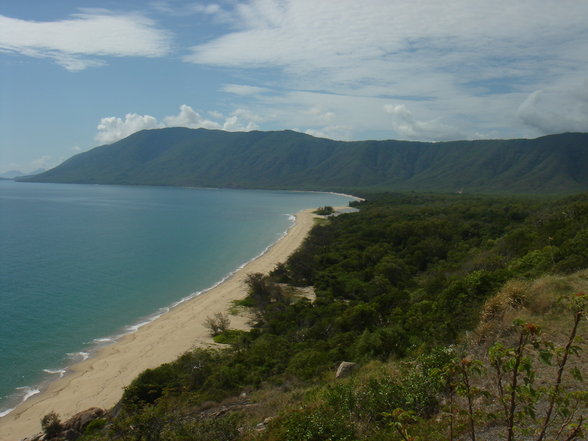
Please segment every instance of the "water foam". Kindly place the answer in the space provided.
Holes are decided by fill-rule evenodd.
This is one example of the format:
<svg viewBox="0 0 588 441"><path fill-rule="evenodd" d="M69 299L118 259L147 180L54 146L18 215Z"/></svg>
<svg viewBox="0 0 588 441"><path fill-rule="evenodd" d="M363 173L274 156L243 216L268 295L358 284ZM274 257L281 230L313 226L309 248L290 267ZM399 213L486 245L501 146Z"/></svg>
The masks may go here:
<svg viewBox="0 0 588 441"><path fill-rule="evenodd" d="M10 408L3 411L0 411L0 418L1 418L7 415L12 412L15 408Z"/></svg>
<svg viewBox="0 0 588 441"><path fill-rule="evenodd" d="M96 338L92 340L93 345L94 344L98 344L111 343L115 341L115 340L116 339L107 337L105 338Z"/></svg>
<svg viewBox="0 0 588 441"><path fill-rule="evenodd" d="M32 387L26 386L21 387L16 387L17 393L20 397L20 402L17 404L21 404L28 400L31 397L41 392L39 389ZM17 406L0 411L0 418L5 416L11 413Z"/></svg>
<svg viewBox="0 0 588 441"><path fill-rule="evenodd" d="M65 375L66 371L66 369L43 369L43 373L44 372L51 375L59 375L59 378L61 378Z"/></svg>
<svg viewBox="0 0 588 441"><path fill-rule="evenodd" d="M67 353L66 355L72 360L77 362L78 361L82 361L87 360L90 356L90 352L80 351L79 352Z"/></svg>

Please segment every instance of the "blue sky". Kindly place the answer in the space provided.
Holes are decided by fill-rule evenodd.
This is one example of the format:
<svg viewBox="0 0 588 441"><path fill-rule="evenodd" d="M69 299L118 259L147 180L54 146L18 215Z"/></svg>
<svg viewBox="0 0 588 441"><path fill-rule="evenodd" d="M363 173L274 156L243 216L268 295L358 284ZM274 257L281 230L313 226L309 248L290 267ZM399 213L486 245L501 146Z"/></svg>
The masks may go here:
<svg viewBox="0 0 588 441"><path fill-rule="evenodd" d="M0 8L0 172L15 169L25 172L54 166L74 154L102 144L111 143L141 129L178 126L231 130L274 130L291 129L323 137L346 140L373 139L401 139L435 141L458 139L528 137L568 131L588 131L588 2L583 0L457 0L443 1L355 0L145 1L89 0L49 2L45 0L3 0Z"/></svg>

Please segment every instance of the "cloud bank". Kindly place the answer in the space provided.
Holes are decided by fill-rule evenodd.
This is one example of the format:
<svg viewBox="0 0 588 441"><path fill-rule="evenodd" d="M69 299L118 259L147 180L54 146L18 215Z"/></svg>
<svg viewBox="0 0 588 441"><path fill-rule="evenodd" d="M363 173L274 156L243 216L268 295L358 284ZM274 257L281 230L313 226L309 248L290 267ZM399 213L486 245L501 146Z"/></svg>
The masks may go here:
<svg viewBox="0 0 588 441"><path fill-rule="evenodd" d="M511 136L586 126L583 102L563 91L572 83L579 84L588 78L588 3L571 0L524 0L516 1L455 0L450 2L425 0L408 4L401 0L344 0L317 2L313 0L250 0L210 11L221 16L229 26L228 32L191 47L183 59L188 63L249 71L256 84L229 84L222 90L257 104L256 111L280 115L291 109L288 126L304 126L294 114L306 114L308 93L314 95L314 103L337 115L327 126L314 125L309 130L326 134L326 127L354 127L352 132L373 130L395 132L397 136L413 139L445 139L482 136ZM331 105L336 101L357 105L354 115ZM556 103L564 115L549 115L547 101ZM261 69L274 75L255 76ZM541 89L540 100L529 95Z"/></svg>
<svg viewBox="0 0 588 441"><path fill-rule="evenodd" d="M49 22L27 21L0 15L0 51L19 54L39 58L48 58L71 71L78 71L93 66L105 64L103 57L160 57L170 53L171 37L169 33L158 28L153 21L139 14L114 14L105 10L84 10L65 20Z"/></svg>
<svg viewBox="0 0 588 441"><path fill-rule="evenodd" d="M247 131L256 130L258 127L254 120L256 117L243 110L238 110L227 116L217 112L211 112L212 119L207 119L197 112L190 106L182 104L178 114L164 117L162 121L150 115L141 115L134 113L129 113L123 118L113 116L102 118L97 127L98 132L94 139L103 145L115 142L141 130L171 127L186 127L195 129L200 128L234 131Z"/></svg>
<svg viewBox="0 0 588 441"><path fill-rule="evenodd" d="M391 123L395 131L403 137L410 139L433 140L452 140L461 139L467 137L457 129L448 125L443 123L439 117L428 121L421 121L416 119L411 111L404 104L394 105L388 104L384 106L384 110L393 116Z"/></svg>
<svg viewBox="0 0 588 441"><path fill-rule="evenodd" d="M317 2L313 0L253 0L239 4L232 10L234 30L222 36L193 47L184 59L192 63L232 67L276 67L294 75L325 73L323 78L309 86L313 88L328 85L334 87L357 86L359 81L369 79L381 84L390 92L405 95L435 92L435 85L455 77L459 81L478 82L479 87L484 88L484 81L497 78L537 75L535 68L558 70L558 65L543 65L544 59L564 59L573 55L586 62L586 42L577 37L588 34L585 19L588 14L588 3L568 0L542 0L540 5L534 0L507 1L457 0L448 3L434 0L425 0L408 6L403 0L338 0L334 2ZM561 41L566 38L571 42L568 53L560 53ZM420 79L419 70L433 81L429 88ZM407 74L413 77L413 88L407 80Z"/></svg>
<svg viewBox="0 0 588 441"><path fill-rule="evenodd" d="M565 90L539 90L532 92L518 108L518 117L526 124L537 129L543 134L566 132L588 132L588 79L576 88Z"/></svg>

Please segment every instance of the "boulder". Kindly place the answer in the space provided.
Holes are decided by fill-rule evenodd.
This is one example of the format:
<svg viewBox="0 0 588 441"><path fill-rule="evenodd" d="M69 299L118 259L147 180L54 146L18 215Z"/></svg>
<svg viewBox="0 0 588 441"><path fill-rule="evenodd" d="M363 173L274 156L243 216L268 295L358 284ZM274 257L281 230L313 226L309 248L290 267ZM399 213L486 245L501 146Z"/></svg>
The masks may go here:
<svg viewBox="0 0 588 441"><path fill-rule="evenodd" d="M347 362L343 361L345 362L341 362L337 370L336 374L336 378L343 378L348 376L358 367L356 363L351 362Z"/></svg>
<svg viewBox="0 0 588 441"><path fill-rule="evenodd" d="M103 416L105 412L100 408L94 407L80 412L74 415L63 424L65 430L70 429L77 432L82 433L90 422L98 418Z"/></svg>
<svg viewBox="0 0 588 441"><path fill-rule="evenodd" d="M255 430L259 432L266 430L269 423L276 418L275 416L271 416L264 419L264 420L256 425Z"/></svg>

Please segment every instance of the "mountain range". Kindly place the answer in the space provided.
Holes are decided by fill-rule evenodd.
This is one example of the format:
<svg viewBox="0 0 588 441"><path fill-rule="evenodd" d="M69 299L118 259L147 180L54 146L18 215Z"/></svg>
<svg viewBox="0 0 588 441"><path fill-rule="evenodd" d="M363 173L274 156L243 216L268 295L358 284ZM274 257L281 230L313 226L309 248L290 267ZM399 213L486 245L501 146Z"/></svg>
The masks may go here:
<svg viewBox="0 0 588 441"><path fill-rule="evenodd" d="M20 177L33 175L41 173L47 170L43 168L39 168L29 173L24 173L18 170L13 170L7 171L1 174L0 173L0 178L5 179L12 179Z"/></svg>
<svg viewBox="0 0 588 441"><path fill-rule="evenodd" d="M484 140L437 142L419 142L390 140L345 142L315 137L294 131L276 131L228 132L216 130L177 128L143 130L110 145L100 146L74 156L55 168L38 175L16 178L20 181L38 182L187 186L348 191L353 190L370 190L505 193L570 193L588 190L588 133L568 133L529 139Z"/></svg>

